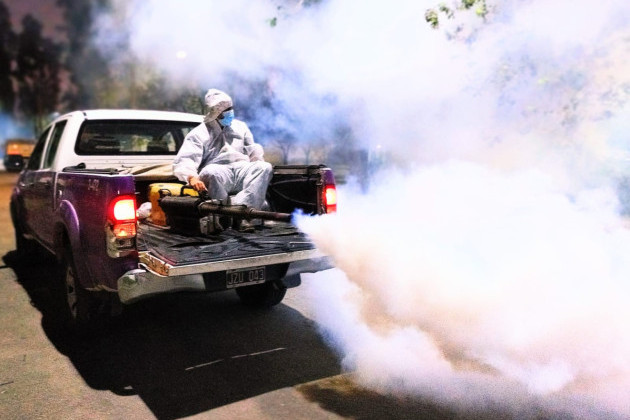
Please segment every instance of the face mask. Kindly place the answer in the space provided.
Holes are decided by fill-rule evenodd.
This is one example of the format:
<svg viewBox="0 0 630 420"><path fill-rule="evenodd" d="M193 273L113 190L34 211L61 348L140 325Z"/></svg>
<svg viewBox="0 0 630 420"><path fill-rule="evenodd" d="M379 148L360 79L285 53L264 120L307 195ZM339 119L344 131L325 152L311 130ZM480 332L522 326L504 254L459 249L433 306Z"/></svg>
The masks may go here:
<svg viewBox="0 0 630 420"><path fill-rule="evenodd" d="M230 126L234 118L234 110L229 110L224 112L223 112L218 120L219 122L222 126L226 127Z"/></svg>

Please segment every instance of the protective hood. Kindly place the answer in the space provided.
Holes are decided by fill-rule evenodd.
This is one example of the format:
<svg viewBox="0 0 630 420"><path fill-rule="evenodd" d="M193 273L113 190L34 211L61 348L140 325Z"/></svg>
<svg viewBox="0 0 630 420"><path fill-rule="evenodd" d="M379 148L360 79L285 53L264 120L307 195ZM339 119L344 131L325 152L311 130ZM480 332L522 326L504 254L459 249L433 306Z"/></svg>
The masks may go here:
<svg viewBox="0 0 630 420"><path fill-rule="evenodd" d="M205 101L208 111L204 119L206 123L213 121L224 111L229 108L233 106L232 98L224 92L217 89L209 89L205 96Z"/></svg>

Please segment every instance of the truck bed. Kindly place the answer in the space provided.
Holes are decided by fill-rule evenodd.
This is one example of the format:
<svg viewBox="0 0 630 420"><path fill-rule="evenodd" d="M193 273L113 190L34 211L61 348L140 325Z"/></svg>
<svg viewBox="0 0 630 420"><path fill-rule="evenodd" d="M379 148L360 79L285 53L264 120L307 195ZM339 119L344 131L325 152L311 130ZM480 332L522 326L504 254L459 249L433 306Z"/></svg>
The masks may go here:
<svg viewBox="0 0 630 420"><path fill-rule="evenodd" d="M138 233L138 252L143 253L148 253L173 267L179 267L232 260L246 259L254 257L293 253L299 251L307 251L315 248L305 235L292 225L287 223L266 221L264 225L257 227L255 232L250 233L229 229L216 235L204 236L195 236L185 235L169 228L143 222L139 224Z"/></svg>
<svg viewBox="0 0 630 420"><path fill-rule="evenodd" d="M228 229L215 235L190 234L194 227L182 222L179 230L154 224L147 219L139 223L137 238L137 247L140 266L160 276L178 276L194 274L216 273L222 271L247 269L265 266L276 266L280 272L288 268L288 275L295 271L312 272L330 267L330 262L318 251L310 240L291 223L267 220L252 233ZM267 199L270 211L290 214L299 209L306 214L321 214L326 212L322 199L325 185L335 184L330 170L322 165L276 166L267 191ZM148 192L150 184L158 181L152 173L135 174L135 188L138 202L145 202L149 200ZM192 213L182 216L195 220Z"/></svg>

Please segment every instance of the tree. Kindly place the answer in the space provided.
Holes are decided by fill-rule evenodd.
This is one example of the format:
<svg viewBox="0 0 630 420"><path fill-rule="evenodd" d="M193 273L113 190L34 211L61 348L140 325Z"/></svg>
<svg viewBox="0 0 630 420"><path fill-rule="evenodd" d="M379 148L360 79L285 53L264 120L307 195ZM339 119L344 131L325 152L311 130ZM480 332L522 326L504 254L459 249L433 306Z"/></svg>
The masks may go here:
<svg viewBox="0 0 630 420"><path fill-rule="evenodd" d="M277 15L267 19L267 23L272 27L276 27L281 19L283 20L290 17L292 14L299 13L301 10L316 6L324 2L324 0L276 0L276 9Z"/></svg>
<svg viewBox="0 0 630 420"><path fill-rule="evenodd" d="M142 61L134 55L130 43L128 28L119 25L125 21L126 5L120 2L116 8L111 8L111 0L57 0L57 4L62 8L66 22L65 30L69 41L66 49L67 65L73 87L72 93L66 97L71 108L84 108L103 107L107 108L160 109L199 113L203 113L203 95L197 86L179 87L171 86L164 73L157 70L154 66ZM95 38L95 16L105 13L109 14L107 32L116 35L107 39L106 45L93 42Z"/></svg>
<svg viewBox="0 0 630 420"><path fill-rule="evenodd" d="M448 19L454 19L457 11L462 11L474 9L475 13L481 18L485 19L489 12L489 10L485 0L459 0L450 7L445 3L441 3L435 8L428 9L425 13L425 20L434 28L438 28L440 24L441 15L442 16Z"/></svg>
<svg viewBox="0 0 630 420"><path fill-rule="evenodd" d="M70 80L74 89L66 94L65 99L71 109L96 107L98 103L97 99L98 87L103 85L107 86L111 82L110 77L108 63L101 52L90 42L93 38L93 18L98 10L108 8L109 0L57 0L57 4L63 11L66 35L68 40L66 47L66 61L65 65L70 74Z"/></svg>
<svg viewBox="0 0 630 420"><path fill-rule="evenodd" d="M12 29L9 11L4 3L0 1L0 111L12 113L14 108L15 100L15 95L12 74L12 65L15 55L16 36Z"/></svg>
<svg viewBox="0 0 630 420"><path fill-rule="evenodd" d="M183 90L174 95L168 95L163 104L163 108L169 110L193 113L198 114L203 114L205 110L204 93L199 89L191 88Z"/></svg>
<svg viewBox="0 0 630 420"><path fill-rule="evenodd" d="M60 46L50 40L42 37L42 24L29 14L24 17L22 21L23 30L18 37L16 76L18 87L18 108L25 117L33 121L35 132L39 132L47 122L48 115L55 111L59 102L60 82Z"/></svg>
<svg viewBox="0 0 630 420"><path fill-rule="evenodd" d="M274 146L280 151L281 157L281 164L288 164L291 151L293 150L296 144L296 139L289 134L282 137L276 138L270 143Z"/></svg>

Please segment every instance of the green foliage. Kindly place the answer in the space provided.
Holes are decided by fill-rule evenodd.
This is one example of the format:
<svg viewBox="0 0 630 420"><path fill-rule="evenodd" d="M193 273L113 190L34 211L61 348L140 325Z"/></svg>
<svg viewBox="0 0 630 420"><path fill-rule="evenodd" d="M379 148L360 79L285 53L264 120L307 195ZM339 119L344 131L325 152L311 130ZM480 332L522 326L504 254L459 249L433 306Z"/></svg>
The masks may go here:
<svg viewBox="0 0 630 420"><path fill-rule="evenodd" d="M435 29L439 28L441 16L447 19L454 19L456 16L456 11L471 10L474 6L476 15L485 20L489 12L489 9L485 0L459 0L454 3L453 7L449 7L444 3L439 4L436 8L428 9L425 13L425 19L430 26Z"/></svg>
<svg viewBox="0 0 630 420"><path fill-rule="evenodd" d="M438 12L434 9L427 9L425 13L425 19L433 28L437 28L439 25L439 17Z"/></svg>
<svg viewBox="0 0 630 420"><path fill-rule="evenodd" d="M326 0L275 0L278 5L276 7L277 12L277 16L270 18L266 21L270 27L274 28L279 24L280 20L288 19L292 15L301 11L301 10L316 6L324 2Z"/></svg>
<svg viewBox="0 0 630 420"><path fill-rule="evenodd" d="M450 19L454 17L454 11L446 5L445 4L441 4L438 6L438 10L443 13Z"/></svg>

